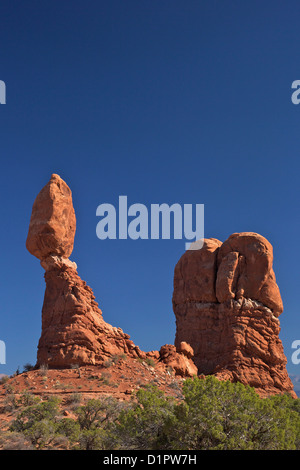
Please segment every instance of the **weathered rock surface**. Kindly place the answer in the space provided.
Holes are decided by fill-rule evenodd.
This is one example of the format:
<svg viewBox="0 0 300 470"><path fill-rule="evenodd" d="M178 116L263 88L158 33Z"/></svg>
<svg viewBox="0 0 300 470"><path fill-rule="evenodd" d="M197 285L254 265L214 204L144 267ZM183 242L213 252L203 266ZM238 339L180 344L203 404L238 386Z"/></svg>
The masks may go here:
<svg viewBox="0 0 300 470"><path fill-rule="evenodd" d="M175 374L184 377L191 377L198 374L198 370L196 366L192 360L193 352L192 348L184 342L184 345L180 345L177 349L174 345L167 344L161 347L159 352L160 360L170 367L174 370Z"/></svg>
<svg viewBox="0 0 300 470"><path fill-rule="evenodd" d="M283 311L283 306L281 297L272 266L273 264L273 250L272 246L265 238L258 234L252 233L236 233L232 235L223 243L218 252L218 270L216 282L216 295L219 302L223 302L231 298L250 298L259 301L271 309L277 318ZM231 284L226 287L226 278L231 280Z"/></svg>
<svg viewBox="0 0 300 470"><path fill-rule="evenodd" d="M51 255L67 258L72 254L76 227L76 219L72 201L72 194L70 189L66 183L61 179L59 175L53 174L49 182L42 189L36 198L33 205L26 245L29 252L41 260Z"/></svg>
<svg viewBox="0 0 300 470"><path fill-rule="evenodd" d="M190 344L194 351L194 361L200 374L213 374L220 378L240 382L255 387L261 395L267 395L288 392L294 396L293 386L286 370L287 362L279 336L280 326L278 316L283 312L283 305L273 269L273 250L271 245L263 236L253 233L232 234L224 243L214 239L205 240L203 248L197 251L186 251L176 265L174 275L173 307L176 318L176 331L175 346L179 346L183 340Z"/></svg>
<svg viewBox="0 0 300 470"><path fill-rule="evenodd" d="M51 264L48 260L48 269L45 273L46 288L42 313L42 332L38 347L37 361L39 365L46 364L52 367L64 367L74 365L102 364L106 360L115 355L127 354L131 357L138 357L145 358L146 354L140 350L120 328L116 328L107 323L103 319L102 313L98 306L91 288L80 278L75 268L67 261L60 259L52 259Z"/></svg>

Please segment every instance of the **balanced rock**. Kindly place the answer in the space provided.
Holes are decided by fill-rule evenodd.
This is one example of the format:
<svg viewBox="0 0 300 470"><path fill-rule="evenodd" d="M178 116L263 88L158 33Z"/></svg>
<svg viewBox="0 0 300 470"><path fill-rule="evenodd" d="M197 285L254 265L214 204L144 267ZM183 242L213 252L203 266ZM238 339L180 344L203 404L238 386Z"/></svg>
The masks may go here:
<svg viewBox="0 0 300 470"><path fill-rule="evenodd" d="M67 258L72 254L76 227L76 219L72 201L72 194L70 189L66 183L61 179L59 175L53 174L50 180L39 193L34 202L30 221L28 234L26 242L26 247L31 254L42 260L51 255Z"/></svg>
<svg viewBox="0 0 300 470"><path fill-rule="evenodd" d="M120 328L115 328L103 320L102 312L99 308L91 288L80 278L77 272L77 265L68 258L73 249L76 226L75 212L73 206L71 189L58 175L53 174L50 180L38 195L33 205L26 245L29 252L41 260L41 265L45 270L46 289L42 311L42 331L38 346L37 365L47 365L51 367L68 367L74 365L102 364L107 359L114 355L127 354L131 357L138 357L145 358L147 354L140 350Z"/></svg>
<svg viewBox="0 0 300 470"><path fill-rule="evenodd" d="M46 288L42 312L42 330L38 345L37 360L37 366L46 365L52 368L63 368L75 365L103 365L105 361L114 357L126 354L129 358L152 359L167 369L170 364L170 355L154 351L147 353L142 350L132 342L128 334L104 321L103 316L92 290L78 275L76 263L68 258L72 252L76 227L76 220L71 191L67 184L57 175L53 174L50 180L38 195L33 205L26 245L30 253L40 259L40 263L45 271ZM171 346L174 371L182 376L191 376L197 370L191 359L182 353L176 352L175 346ZM183 351L191 351L186 344Z"/></svg>
<svg viewBox="0 0 300 470"><path fill-rule="evenodd" d="M223 243L215 239L206 239L201 250L187 250L176 264L174 275L173 307L176 319L176 330L175 345L178 349L184 340L194 349L194 361L200 374L213 374L219 378L238 381L256 388L259 394L263 396L279 393L288 392L295 396L292 383L285 368L287 362L279 336L280 329L279 316L283 310L282 300L273 269L273 249L270 243L258 233L234 233Z"/></svg>

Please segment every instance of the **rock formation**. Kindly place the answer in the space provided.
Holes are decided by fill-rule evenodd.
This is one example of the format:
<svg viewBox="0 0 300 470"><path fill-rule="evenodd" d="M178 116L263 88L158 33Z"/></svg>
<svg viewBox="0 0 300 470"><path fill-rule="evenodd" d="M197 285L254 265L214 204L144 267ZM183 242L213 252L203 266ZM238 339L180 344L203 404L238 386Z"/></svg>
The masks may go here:
<svg viewBox="0 0 300 470"><path fill-rule="evenodd" d="M176 264L174 275L173 307L176 319L176 331L175 346L179 347L182 341L189 343L194 351L194 361L200 374L212 374L219 378L242 382L256 388L259 394L263 396L285 392L295 396L292 383L286 370L287 362L279 336L280 329L279 316L284 309L273 269L273 250L271 244L263 237L255 233L234 233L224 243L215 239L205 239L201 250L187 250Z"/></svg>
<svg viewBox="0 0 300 470"><path fill-rule="evenodd" d="M55 173L38 195L33 205L26 244L28 251L39 259L45 271L46 288L42 312L42 331L38 346L37 366L45 364L53 368L65 368L74 365L103 365L106 360L125 353L130 358L153 359L159 366L172 368L176 374L185 377L200 374L214 374L217 378L241 382L255 387L262 396L289 391L294 396L293 387L286 370L286 360L279 336L280 329L279 316L284 309L273 269L273 250L271 244L263 237L254 233L233 234L223 243L215 239L205 239L202 249L186 251L175 266L174 281L173 306L176 318L176 332L175 345L163 345L159 351L144 352L132 342L128 334L104 321L103 316L91 289L78 275L76 264L69 259L73 249L76 226L76 220L70 187Z"/></svg>
<svg viewBox="0 0 300 470"><path fill-rule="evenodd" d="M73 250L74 240L76 228L76 219L72 201L72 194L70 189L66 183L57 175L53 174L49 182L40 192L36 198L33 205L26 245L28 251L42 261L49 256L58 256L64 258L69 258Z"/></svg>
<svg viewBox="0 0 300 470"><path fill-rule="evenodd" d="M173 345L167 344L161 347L159 352L160 356L160 360L166 364L172 367L177 375L191 377L198 374L198 370L196 366L192 360L194 354L193 350L190 345L185 342L181 342L177 348Z"/></svg>
<svg viewBox="0 0 300 470"><path fill-rule="evenodd" d="M76 226L76 220L72 200L72 193L67 184L58 175L53 174L50 180L38 195L33 205L26 245L28 251L39 259L45 271L46 288L42 312L42 331L38 346L37 361L37 366L44 365L54 368L63 368L75 365L102 365L106 360L118 355L125 354L130 357L143 359L152 358L157 362L172 367L176 373L182 376L196 375L197 369L191 358L186 352L187 346L178 352L174 349L173 354L163 354L157 351L145 353L130 340L130 336L118 328L112 326L104 321L102 313L96 301L91 288L80 278L77 272L77 265L69 259L73 249Z"/></svg>

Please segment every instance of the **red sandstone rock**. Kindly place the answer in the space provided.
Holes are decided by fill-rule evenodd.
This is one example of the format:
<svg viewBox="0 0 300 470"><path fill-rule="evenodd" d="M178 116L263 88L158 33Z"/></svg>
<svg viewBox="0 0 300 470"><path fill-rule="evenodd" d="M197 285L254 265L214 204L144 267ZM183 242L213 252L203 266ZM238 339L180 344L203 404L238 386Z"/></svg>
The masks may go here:
<svg viewBox="0 0 300 470"><path fill-rule="evenodd" d="M175 268L174 277L174 287L173 300L177 305L187 301L212 302L216 301L215 284L215 272L217 268L217 257L218 249L222 244L219 240L213 239L206 239L201 250L187 250L180 259Z"/></svg>
<svg viewBox="0 0 300 470"><path fill-rule="evenodd" d="M33 205L26 245L29 252L41 260L51 255L54 255L67 258L71 255L73 248L76 225L76 220L72 200L72 194L70 189L66 183L57 175L53 174L49 182L40 192L36 198Z"/></svg>
<svg viewBox="0 0 300 470"><path fill-rule="evenodd" d="M127 354L128 356L146 358L146 353L140 350L120 328L116 328L105 322L91 289L79 276L77 272L77 265L68 259L73 247L76 225L76 221L71 191L65 182L57 175L52 175L48 184L41 190L36 199L33 206L26 245L30 253L39 258L45 271L46 288L42 313L42 331L38 346L37 365L44 364L54 368L75 365L102 364L107 359L115 355Z"/></svg>
<svg viewBox="0 0 300 470"><path fill-rule="evenodd" d="M190 359L193 358L194 354L193 348L187 343L184 341L182 341L176 349L177 352L184 355L188 358Z"/></svg>
<svg viewBox="0 0 300 470"><path fill-rule="evenodd" d="M276 283L275 275L272 268L273 262L273 250L272 246L265 238L258 234L254 233L235 233L228 238L219 249L218 256L218 270L216 282L216 295L220 303L231 298L249 298L260 301L265 305L273 310L273 312L277 317L282 313L283 307L279 289ZM228 282L232 279L234 291L231 291L229 286L225 287L224 283Z"/></svg>
<svg viewBox="0 0 300 470"><path fill-rule="evenodd" d="M170 367L174 370L175 374L184 377L192 377L198 373L198 369L194 363L191 359L187 357L186 353L188 349L190 355L192 352L192 348L187 348L183 344L182 348L185 352L179 353L174 345L166 345L162 346L159 352L160 354L160 360Z"/></svg>
<svg viewBox="0 0 300 470"><path fill-rule="evenodd" d="M185 252L175 267L174 278L173 307L176 318L176 332L175 345L178 349L182 341L186 341L194 349L194 361L200 374L213 374L222 379L229 379L253 386L263 396L289 391L294 396L293 387L286 370L287 362L279 336L280 328L278 317L283 310L282 302L272 266L273 262L273 250L271 244L263 237L254 233L232 234L224 244L213 239L205 241L202 250Z"/></svg>
<svg viewBox="0 0 300 470"><path fill-rule="evenodd" d="M67 367L73 365L101 364L112 356L125 354L131 357L146 357L146 354L141 351L120 328L116 328L105 322L91 289L79 276L75 268L60 260L57 265L53 262L50 269L45 272L46 289L42 313L42 332L39 342L37 360L38 365L46 364L52 367Z"/></svg>
<svg viewBox="0 0 300 470"><path fill-rule="evenodd" d="M151 358L162 367L172 366L176 374L183 376L190 376L197 373L197 369L191 359L193 352L191 347L186 344L181 345L181 353L176 352L175 346L163 349L164 353L158 351L144 352L130 340L129 335L105 322L91 288L78 276L76 264L68 259L73 247L76 223L71 192L65 182L57 175L52 175L50 182L41 190L34 203L26 245L30 252L41 260L41 265L45 270L46 288L42 312L42 331L38 346L37 365L47 365L52 368L63 368L75 365L81 366L88 365L103 365L107 359L126 354L128 357L146 359Z"/></svg>

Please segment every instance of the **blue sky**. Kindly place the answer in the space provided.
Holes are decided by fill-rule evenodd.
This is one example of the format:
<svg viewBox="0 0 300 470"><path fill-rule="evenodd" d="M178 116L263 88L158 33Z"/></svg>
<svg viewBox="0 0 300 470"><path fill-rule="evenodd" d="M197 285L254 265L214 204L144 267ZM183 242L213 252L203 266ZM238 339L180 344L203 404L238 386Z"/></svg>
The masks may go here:
<svg viewBox="0 0 300 470"><path fill-rule="evenodd" d="M6 82L8 104L0 106L1 210L1 278L0 340L6 341L7 365L0 365L0 373L12 373L27 362L35 364L37 345L41 330L41 312L45 286L40 262L26 251L25 244L33 200L53 173L58 173L71 186L77 219L75 246L71 259L77 263L79 274L93 289L106 321L123 329L141 349L148 351L174 341L175 319L172 309L173 269L186 248L184 240L99 240L96 236L96 207L103 203L117 204L119 195L127 195L129 203L205 204L205 236L226 240L232 232L255 231L268 238L274 248L274 267L285 309L280 318L282 329L280 335L288 361L288 372L300 374L300 367L291 363L291 342L300 338L298 297L299 287L299 136L300 108L291 102L291 83L300 78L298 1L244 1L115 0L107 1L73 0L11 1L1 3L0 58L0 79Z"/></svg>

